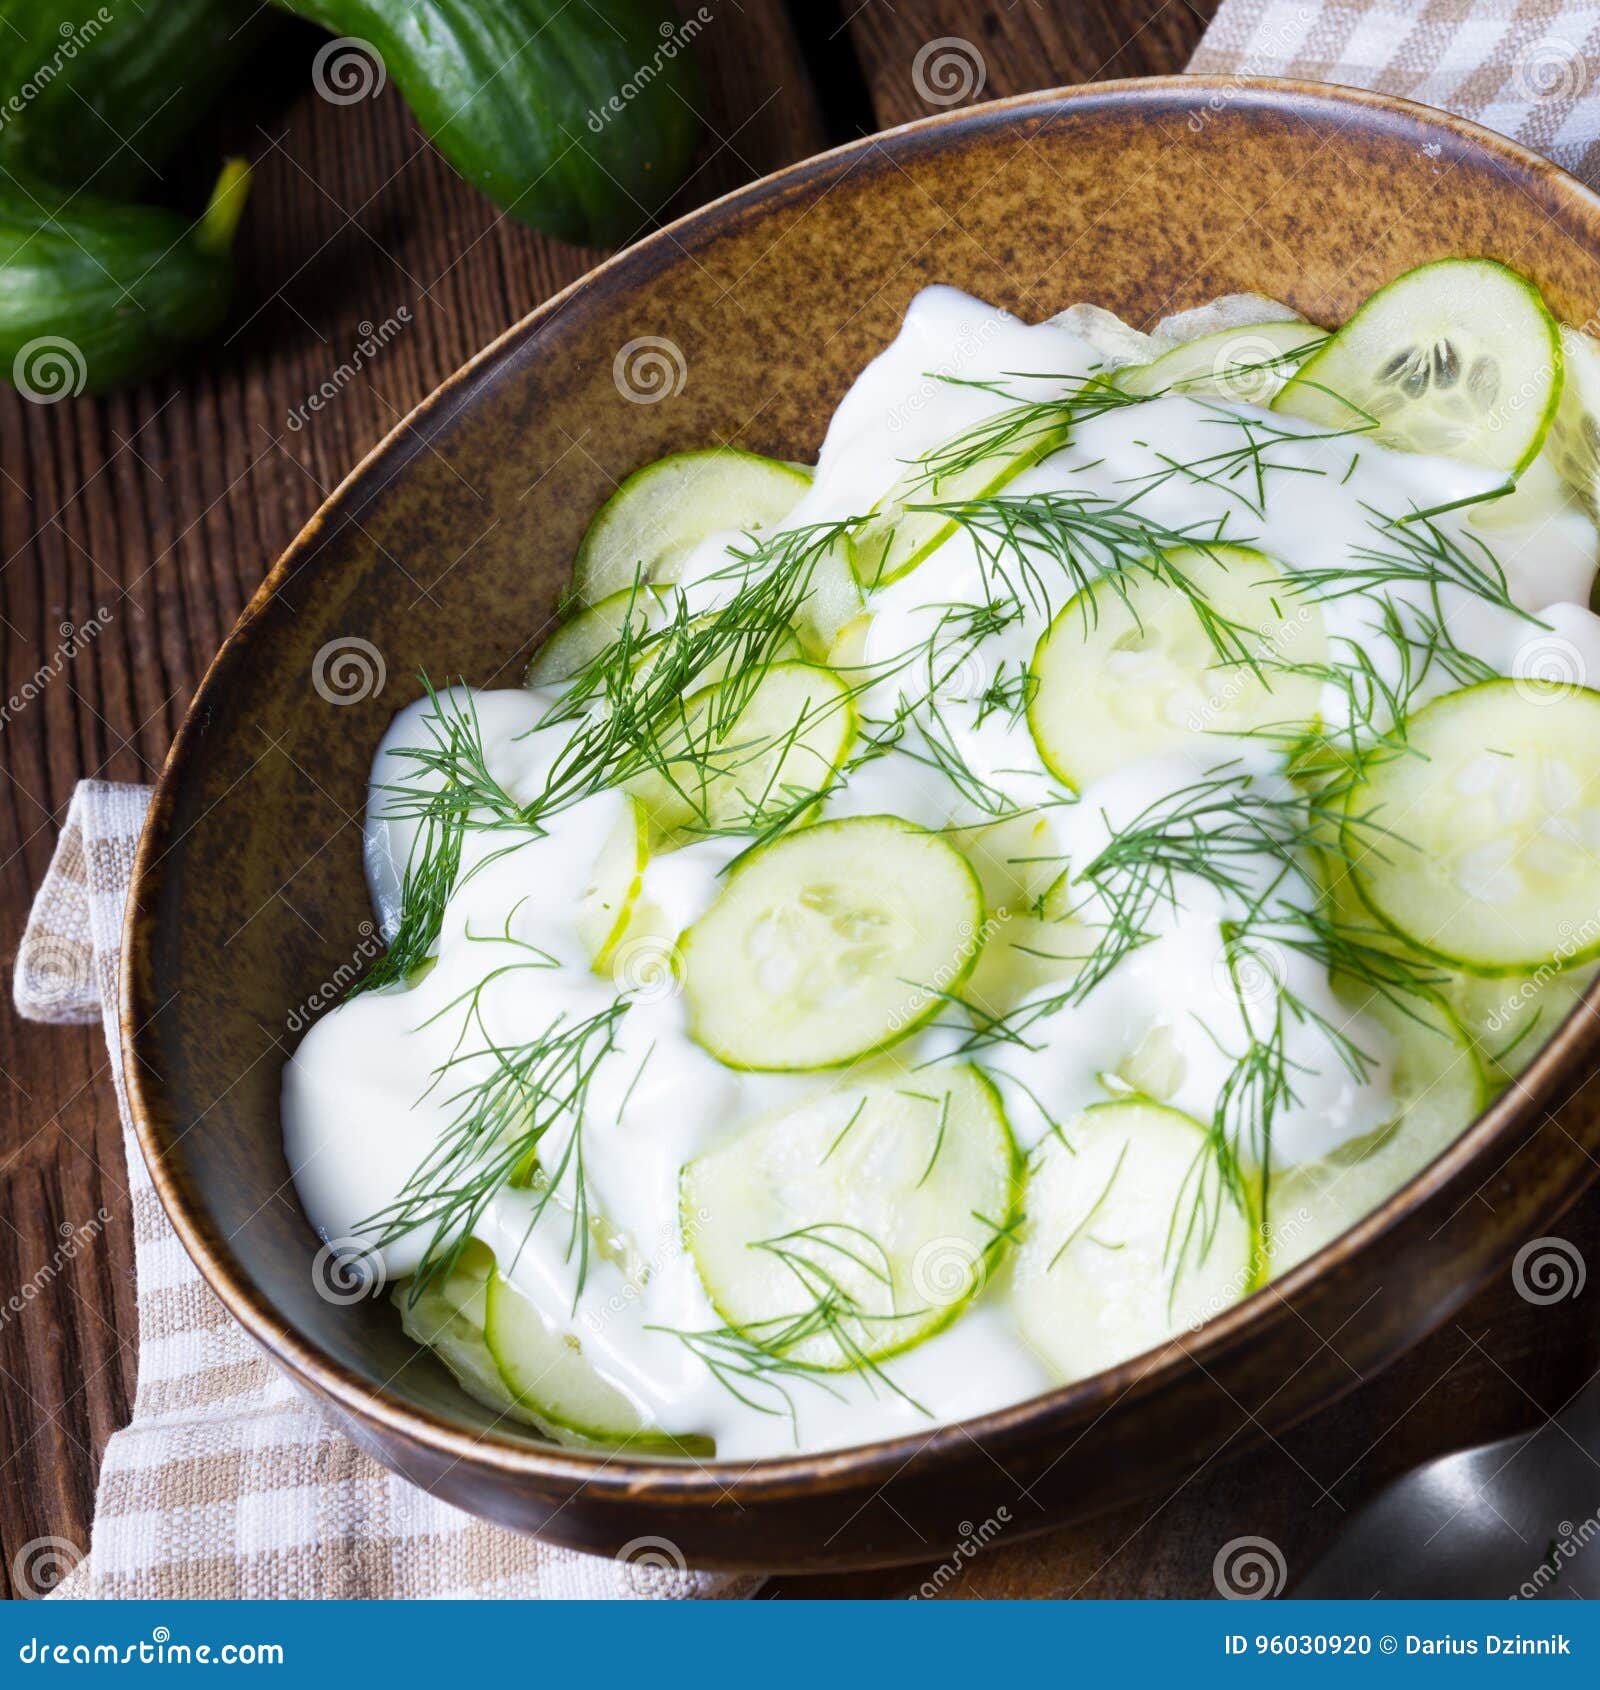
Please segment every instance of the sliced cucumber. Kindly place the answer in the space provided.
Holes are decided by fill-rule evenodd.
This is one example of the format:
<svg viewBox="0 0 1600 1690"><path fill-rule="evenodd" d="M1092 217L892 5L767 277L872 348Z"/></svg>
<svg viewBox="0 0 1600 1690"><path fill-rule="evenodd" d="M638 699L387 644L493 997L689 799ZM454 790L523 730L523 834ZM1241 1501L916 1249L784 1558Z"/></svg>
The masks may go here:
<svg viewBox="0 0 1600 1690"><path fill-rule="evenodd" d="M1349 793L1343 843L1360 893L1377 918L1424 953L1474 974L1499 975L1578 965L1600 953L1600 692L1528 680L1485 682L1438 698L1408 719L1406 738L1411 754L1382 761Z"/></svg>
<svg viewBox="0 0 1600 1690"><path fill-rule="evenodd" d="M1304 320L1285 302L1255 293L1234 293L1221 296L1202 305L1188 308L1165 316L1154 325L1150 337L1158 354L1223 330L1235 330L1270 323Z"/></svg>
<svg viewBox="0 0 1600 1690"><path fill-rule="evenodd" d="M942 838L893 816L869 816L819 823L752 850L741 859L716 902L685 934L679 950L694 1037L711 1053L735 1068L801 1071L844 1064L896 1042L928 1021L970 972L983 945L984 904L978 879L962 855Z"/></svg>
<svg viewBox="0 0 1600 1690"><path fill-rule="evenodd" d="M1141 1099L1093 1105L1066 1128L1065 1140L1052 1133L1036 1151L1023 1198L1026 1217L1015 1262L1012 1302L1025 1341L1065 1381L1096 1373L1201 1323L1250 1291L1255 1284L1255 1223L1210 1176L1206 1134L1198 1123L1177 1111Z"/></svg>
<svg viewBox="0 0 1600 1690"><path fill-rule="evenodd" d="M1464 510L1465 522L1488 535L1490 545L1504 562L1507 541L1514 545L1519 535L1536 535L1542 548L1548 544L1552 531L1548 525L1573 511L1582 511L1582 502L1555 465L1547 448L1520 476L1515 484L1499 496L1475 503Z"/></svg>
<svg viewBox="0 0 1600 1690"><path fill-rule="evenodd" d="M800 662L787 662L769 667L754 688L719 683L689 698L680 716L659 734L654 749L663 764L630 783L658 843L677 844L708 831L758 830L781 817L793 824L806 820L831 784L856 732L855 713L848 686L830 671Z"/></svg>
<svg viewBox="0 0 1600 1690"><path fill-rule="evenodd" d="M553 1321L497 1271L488 1277L485 1301L485 1339L505 1389L525 1414L547 1431L588 1443L698 1455L713 1453L714 1447L708 1438L677 1438L648 1427L633 1402L602 1378L584 1356L579 1338Z"/></svg>
<svg viewBox="0 0 1600 1690"><path fill-rule="evenodd" d="M1544 452L1548 459L1596 520L1600 520L1600 342L1578 330L1562 324L1559 331L1563 355L1564 374L1561 398Z"/></svg>
<svg viewBox="0 0 1600 1690"><path fill-rule="evenodd" d="M979 876L986 904L991 910L1035 907L1061 875L1064 855L1055 841L1048 815L1038 810L1013 814L999 820L949 830L946 836L961 850Z"/></svg>
<svg viewBox="0 0 1600 1690"><path fill-rule="evenodd" d="M538 1424L509 1391L486 1344L484 1332L488 1282L495 1265L492 1252L476 1240L468 1240L448 1273L414 1296L410 1281L397 1284L391 1294L405 1332L416 1342L434 1351L471 1397L526 1423Z"/></svg>
<svg viewBox="0 0 1600 1690"><path fill-rule="evenodd" d="M1377 1132L1349 1142L1327 1158L1289 1168L1271 1179L1266 1232L1273 1273L1281 1273L1316 1252L1388 1199L1459 1136L1485 1106L1490 1092L1470 1035L1442 1002L1430 996L1406 996L1404 1009L1381 994L1340 991L1352 1008L1370 1014L1394 1036L1396 1047L1393 1081L1397 1106L1396 1117Z"/></svg>
<svg viewBox="0 0 1600 1690"><path fill-rule="evenodd" d="M859 612L839 629L832 644L822 660L830 667L848 671L863 667L866 660L866 643L873 619L871 613Z"/></svg>
<svg viewBox="0 0 1600 1690"><path fill-rule="evenodd" d="M1373 294L1319 352L1306 361L1274 401L1274 409L1337 429L1360 428L1366 415L1377 420L1379 440L1405 450L1451 456L1515 475L1539 455L1562 391L1563 358L1558 326L1531 282L1494 260L1453 258L1418 266Z"/></svg>
<svg viewBox="0 0 1600 1690"><path fill-rule="evenodd" d="M1298 319L1222 329L1176 347L1149 363L1119 369L1113 378L1116 387L1139 397L1166 393L1215 395L1235 402L1266 406L1276 396L1297 366L1328 338L1326 331Z"/></svg>
<svg viewBox="0 0 1600 1690"><path fill-rule="evenodd" d="M1311 599L1296 595L1273 565L1259 553L1242 547L1215 545L1167 555L1167 569L1192 585L1192 594L1163 578L1141 575L1131 582L1102 581L1071 599L1041 638L1032 662L1033 688L1026 714L1041 757L1052 773L1075 790L1134 760L1190 747L1224 756L1215 736L1272 728L1301 729L1316 720L1322 688L1313 675L1281 672L1288 663L1320 663L1327 655L1322 613ZM1255 664L1222 660L1195 609L1198 598L1218 622L1229 624L1228 651L1246 651Z"/></svg>
<svg viewBox="0 0 1600 1690"><path fill-rule="evenodd" d="M613 831L595 859L591 879L578 904L575 918L578 935L597 973L606 973L617 944L627 928L642 886L644 869L648 860L650 832L646 809L634 799L627 799Z"/></svg>
<svg viewBox="0 0 1600 1690"><path fill-rule="evenodd" d="M1067 330L1086 342L1103 360L1106 368L1147 362L1159 350L1152 336L1137 329L1104 307L1089 303L1077 303L1055 314L1049 321Z"/></svg>
<svg viewBox="0 0 1600 1690"><path fill-rule="evenodd" d="M990 918L990 930L976 966L960 993L964 1001L978 1010L980 1019L1004 1015L1043 986L1073 977L1093 947L1093 935L1071 919L1054 919L1027 911L1001 912Z"/></svg>
<svg viewBox="0 0 1600 1690"><path fill-rule="evenodd" d="M1388 950L1413 962L1419 977L1428 981L1471 1043L1487 1083L1497 1089L1519 1074L1582 997L1599 970L1593 962L1562 969L1547 964L1530 973L1487 977L1449 969L1377 921L1357 890L1354 877L1343 863L1333 860L1327 864L1331 906L1338 926L1365 947Z"/></svg>
<svg viewBox="0 0 1600 1690"><path fill-rule="evenodd" d="M636 635L659 622L662 611L662 595L658 590L647 587L636 590L629 586L582 610L555 630L533 656L524 683L531 688L557 686L573 679L592 661L616 642L626 625L631 624Z"/></svg>
<svg viewBox="0 0 1600 1690"><path fill-rule="evenodd" d="M940 512L906 507L987 498L1062 445L1069 435L1069 422L1039 423L1019 407L1017 427L1008 431L1001 420L992 419L941 447L925 461L907 472L879 505L853 539L855 569L861 586L870 590L887 584L910 572L955 532L956 522Z"/></svg>
<svg viewBox="0 0 1600 1690"><path fill-rule="evenodd" d="M795 626L807 653L819 662L828 660L843 630L863 614L863 595L856 571L853 548L849 540L841 540L817 556L813 564L806 594L795 620Z"/></svg>
<svg viewBox="0 0 1600 1690"><path fill-rule="evenodd" d="M1595 965L1589 964L1562 971L1546 967L1530 974L1491 978L1456 973L1439 991L1465 1028L1491 1081L1498 1087L1518 1076L1581 1000L1596 975Z"/></svg>
<svg viewBox="0 0 1600 1690"><path fill-rule="evenodd" d="M711 534L729 529L759 535L779 525L810 485L809 472L797 467L729 447L672 454L643 467L628 477L595 516L580 545L574 567L573 594L591 607L639 582L650 584L670 583L687 555Z"/></svg>
<svg viewBox="0 0 1600 1690"><path fill-rule="evenodd" d="M708 1294L722 1318L761 1345L807 1366L836 1370L893 1354L949 1324L983 1286L1014 1216L1017 1180L1015 1147L996 1091L979 1070L960 1065L848 1087L754 1123L684 1168L681 1188L685 1238Z"/></svg>
<svg viewBox="0 0 1600 1690"><path fill-rule="evenodd" d="M667 642L653 646L637 664L630 684L632 696L639 697L659 664L676 650L681 655L682 647L677 644L677 636L673 635ZM682 689L682 696L687 697L721 681L740 657L740 653L731 649L725 651L693 677ZM763 643L763 649L773 663L804 660L806 653L798 635L777 630L776 637ZM714 619L710 613L689 621L688 629L691 636L705 629Z"/></svg>

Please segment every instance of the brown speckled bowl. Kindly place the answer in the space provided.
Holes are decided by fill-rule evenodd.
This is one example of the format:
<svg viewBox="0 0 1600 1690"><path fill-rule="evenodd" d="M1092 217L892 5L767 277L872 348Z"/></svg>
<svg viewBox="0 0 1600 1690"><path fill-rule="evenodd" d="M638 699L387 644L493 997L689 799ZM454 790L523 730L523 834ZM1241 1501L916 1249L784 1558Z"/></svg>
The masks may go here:
<svg viewBox="0 0 1600 1690"><path fill-rule="evenodd" d="M550 618L586 518L624 472L668 450L726 440L777 457L813 458L831 409L922 285L948 281L1035 319L1087 298L1141 322L1232 290L1261 290L1333 324L1379 282L1436 255L1491 254L1535 277L1560 315L1582 323L1600 307L1600 201L1559 170L1479 128L1406 103L1322 86L1193 78L1105 84L1005 101L934 118L797 166L701 210L609 262L528 317L435 394L356 469L269 575L207 675L166 766L139 855L126 935L123 1020L130 1093L144 1151L172 1222L212 1286L247 1329L376 1458L473 1512L592 1551L662 1536L699 1564L810 1568L919 1559L1004 1503L1017 1530L1047 1525L1161 1486L1306 1414L1393 1358L1458 1307L1595 1175L1600 1113L1579 1091L1600 1047L1600 1022L1582 1012L1457 1146L1361 1226L1302 1268L1159 1352L1000 1413L892 1443L738 1468L571 1453L491 1420L432 1359L414 1351L387 1304L332 1305L313 1288L314 1241L289 1184L278 1127L279 1066L325 983L345 980L364 949L360 814L370 756L391 713L417 694L416 671L509 685ZM625 397L624 367L647 386Z"/></svg>

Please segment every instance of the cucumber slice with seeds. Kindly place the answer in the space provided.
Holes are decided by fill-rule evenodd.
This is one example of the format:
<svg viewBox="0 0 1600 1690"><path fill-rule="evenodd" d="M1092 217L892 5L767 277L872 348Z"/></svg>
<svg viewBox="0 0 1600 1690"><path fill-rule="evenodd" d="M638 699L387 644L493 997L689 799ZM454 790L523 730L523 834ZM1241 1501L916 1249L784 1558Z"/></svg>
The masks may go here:
<svg viewBox="0 0 1600 1690"><path fill-rule="evenodd" d="M1023 1337L1049 1368L1064 1380L1087 1376L1142 1352L1210 1317L1255 1287L1255 1223L1212 1178L1204 1194L1199 1180L1209 1161L1205 1130L1189 1116L1147 1101L1132 1099L1093 1105L1065 1128L1065 1138L1050 1134L1036 1151L1024 1194L1025 1221L1015 1260L1012 1303ZM1202 1196L1209 1201L1193 1232L1187 1224Z"/></svg>
<svg viewBox="0 0 1600 1690"><path fill-rule="evenodd" d="M1168 569L1180 573L1232 637L1259 667L1221 659L1190 594L1162 578L1142 575L1130 582L1102 581L1071 599L1041 638L1032 661L1028 722L1042 759L1053 774L1076 790L1134 760L1189 748L1225 756L1217 737L1269 728L1293 731L1316 721L1322 688L1313 675L1274 672L1274 666L1325 661L1326 639L1321 612L1312 600L1298 595L1265 556L1244 547L1215 545L1167 555Z"/></svg>
<svg viewBox="0 0 1600 1690"><path fill-rule="evenodd" d="M1600 693L1575 686L1521 680L1486 682L1442 696L1415 713L1406 724L1407 755L1382 761L1350 791L1343 840L1359 893L1378 919L1425 954L1477 975L1519 974L1547 965L1571 968L1600 954Z"/></svg>
<svg viewBox="0 0 1600 1690"><path fill-rule="evenodd" d="M1118 370L1112 379L1117 388L1137 396L1152 396L1165 393L1213 395L1236 402L1267 406L1299 365L1329 338L1326 331L1299 320L1266 323L1222 329L1176 347L1151 362Z"/></svg>
<svg viewBox="0 0 1600 1690"><path fill-rule="evenodd" d="M650 584L670 583L690 552L712 534L730 529L759 536L778 526L810 486L810 474L800 468L731 447L676 453L645 466L628 477L595 516L580 545L574 567L573 595L590 606L639 582Z"/></svg>
<svg viewBox="0 0 1600 1690"><path fill-rule="evenodd" d="M1382 1204L1458 1137L1488 1102L1489 1088L1470 1036L1442 1001L1430 995L1406 996L1403 1007L1380 994L1342 988L1340 996L1354 1008L1372 1016L1395 1038L1394 1083L1397 1117L1377 1132L1349 1142L1327 1158L1290 1168L1274 1176L1269 1187L1266 1234L1273 1273L1281 1273L1315 1253Z"/></svg>
<svg viewBox="0 0 1600 1690"><path fill-rule="evenodd" d="M927 1022L970 972L983 945L984 904L978 879L962 855L939 836L893 816L868 816L820 823L751 850L737 863L716 903L684 934L679 951L693 1038L730 1067L767 1070L806 1070L845 1064L896 1042Z"/></svg>
<svg viewBox="0 0 1600 1690"><path fill-rule="evenodd" d="M1360 429L1367 415L1377 420L1379 441L1406 450L1454 457L1515 475L1539 455L1562 390L1563 360L1559 329L1534 285L1493 259L1443 259L1415 268L1371 295L1341 329L1298 370L1273 403L1273 409L1336 429Z"/></svg>
<svg viewBox="0 0 1600 1690"><path fill-rule="evenodd" d="M779 820L803 823L832 782L855 734L855 713L849 689L837 675L805 663L789 661L768 668L753 689L741 684L733 693L721 682L689 698L680 717L660 733L654 750L664 764L629 783L659 841L669 846L708 832L738 829L758 830Z"/></svg>
<svg viewBox="0 0 1600 1690"><path fill-rule="evenodd" d="M968 1065L848 1086L752 1124L684 1168L680 1187L685 1239L711 1301L723 1319L757 1343L804 1365L838 1370L889 1356L949 1325L985 1283L1015 1215L1016 1152L998 1095L986 1077Z"/></svg>

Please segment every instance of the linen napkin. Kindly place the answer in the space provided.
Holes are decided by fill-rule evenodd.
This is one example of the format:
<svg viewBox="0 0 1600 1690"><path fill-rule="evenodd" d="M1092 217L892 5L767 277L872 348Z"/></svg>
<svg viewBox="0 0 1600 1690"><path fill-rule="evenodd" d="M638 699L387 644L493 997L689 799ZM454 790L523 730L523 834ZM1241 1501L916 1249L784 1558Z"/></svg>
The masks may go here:
<svg viewBox="0 0 1600 1690"><path fill-rule="evenodd" d="M35 900L15 964L14 996L23 1016L45 1022L103 1023L124 1134L134 1231L139 1335L138 1380L131 1424L107 1443L99 1483L91 1549L51 1593L60 1597L189 1598L693 1598L745 1596L759 1587L760 1578L692 1572L674 1546L660 1538L638 1539L613 1560L561 1550L476 1519L388 1472L329 1427L230 1316L199 1275L166 1219L130 1127L118 1032L118 961L123 909L151 789L86 780L78 785L46 879ZM40 1558L58 1569L75 1558L78 1547L46 1539Z"/></svg>
<svg viewBox="0 0 1600 1690"><path fill-rule="evenodd" d="M1224 0L1186 69L1212 75L1279 76L1361 87L1433 105L1486 126L1548 157L1592 185L1600 178L1600 0Z"/></svg>

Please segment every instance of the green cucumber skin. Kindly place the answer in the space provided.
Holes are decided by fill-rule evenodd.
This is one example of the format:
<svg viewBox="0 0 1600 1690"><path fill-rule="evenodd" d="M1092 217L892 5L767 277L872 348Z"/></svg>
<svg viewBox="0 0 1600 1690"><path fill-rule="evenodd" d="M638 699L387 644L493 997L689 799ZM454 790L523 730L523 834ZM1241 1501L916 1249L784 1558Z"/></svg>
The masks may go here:
<svg viewBox="0 0 1600 1690"><path fill-rule="evenodd" d="M1600 960L1600 941L1558 963L1549 956L1504 964L1487 964L1476 962L1422 942L1402 927L1378 905L1358 872L1352 875L1359 898L1368 912L1384 930L1429 962L1444 966L1474 978L1508 980L1549 968L1556 973L1563 973Z"/></svg>
<svg viewBox="0 0 1600 1690"><path fill-rule="evenodd" d="M712 1439L696 1434L676 1434L646 1429L629 1433L586 1427L556 1413L543 1404L530 1399L515 1385L508 1365L488 1337L486 1326L484 1337L484 1346L506 1390L519 1407L552 1436L559 1435L558 1441L576 1443L583 1447L599 1450L671 1455L693 1458L714 1458L716 1445Z"/></svg>
<svg viewBox="0 0 1600 1690"><path fill-rule="evenodd" d="M65 188L86 187L109 197L129 196L145 187L233 75L259 46L274 20L255 0L163 0L134 7L116 0L0 0L0 166L33 171Z"/></svg>
<svg viewBox="0 0 1600 1690"><path fill-rule="evenodd" d="M1509 979L1550 967L1561 973L1600 960L1600 940L1566 958L1536 957L1513 962L1488 964L1463 957L1422 941L1408 931L1380 905L1359 868L1352 867L1350 878L1361 903L1382 928L1422 957L1478 979ZM1454 703L1467 694L1490 688L1512 687L1518 683L1502 676L1435 697L1408 718L1408 728L1429 711ZM1346 853L1358 853L1360 841L1356 836L1357 801L1366 791L1370 781L1363 780L1352 787L1345 799L1341 836Z"/></svg>
<svg viewBox="0 0 1600 1690"><path fill-rule="evenodd" d="M1438 264L1471 264L1484 266L1506 276L1535 302L1546 322L1549 339L1549 360L1555 379L1535 434L1517 463L1506 470L1509 477L1520 475L1539 455L1559 407L1564 378L1564 356L1558 323L1538 287L1526 276L1499 260L1482 255L1425 261L1410 268L1367 295L1350 318L1327 338L1293 373L1270 408L1293 414L1295 386L1315 384L1319 369L1338 355L1343 334L1375 303Z"/></svg>
<svg viewBox="0 0 1600 1690"><path fill-rule="evenodd" d="M969 1069L987 1094L1001 1127L1007 1146L1008 1203L1004 1221L982 1252L983 1267L968 1295L947 1307L938 1321L898 1343L873 1353L870 1359L876 1364L905 1354L948 1329L979 1300L1004 1263L1015 1232L1025 1218L1024 1201L1028 1164L1018 1145L1000 1091L988 1073L973 1063ZM681 1240L694 1265L696 1278L718 1318L757 1348L777 1355L732 1319L702 1275L690 1243L695 1222L685 1184L689 1163L679 1170L677 1210ZM846 1360L834 1367L816 1366L820 1373L851 1372L852 1364Z"/></svg>
<svg viewBox="0 0 1600 1690"><path fill-rule="evenodd" d="M228 254L203 247L187 219L164 209L127 205L85 193L63 194L34 177L12 172L0 174L0 378L17 380L26 348L39 338L68 341L82 358L83 390L96 394L135 382L166 366L184 348L210 334L225 317L232 293L233 267Z"/></svg>
<svg viewBox="0 0 1600 1690"><path fill-rule="evenodd" d="M701 1045L724 1066L736 1072L761 1073L827 1073L850 1068L893 1049L923 1029L972 976L983 947L978 944L942 990L942 995L931 995L927 1006L884 1040L835 1061L811 1065L763 1066L736 1061L706 1045ZM882 814L811 823L784 836L774 845L803 834L850 825L863 821L889 822L915 832L929 832L896 816ZM988 922L989 912L978 874L964 854L957 852L970 880L975 900L974 932L982 932ZM748 849L734 860L728 879L740 873L773 845L757 845ZM691 927L680 940L678 968L687 969L687 949L694 931ZM694 1018L691 1014L691 1036L700 1042L693 1028Z"/></svg>
<svg viewBox="0 0 1600 1690"><path fill-rule="evenodd" d="M680 183L699 134L699 81L688 40L663 0L594 0L583 6L559 0L274 0L281 8L373 47L426 134L451 165L509 214L543 232L580 245L612 245L631 238ZM627 84L635 89L620 112L609 106Z"/></svg>
<svg viewBox="0 0 1600 1690"><path fill-rule="evenodd" d="M1015 1232L1025 1218L1024 1203L1026 1161L1019 1148L999 1088L983 1069L972 1063L971 1072L986 1092L1001 1126L1008 1152L1008 1206L1003 1223L983 1249L981 1270L967 1296L947 1307L937 1322L875 1356L874 1361L886 1361L905 1354L947 1330L979 1300L1004 1263Z"/></svg>

